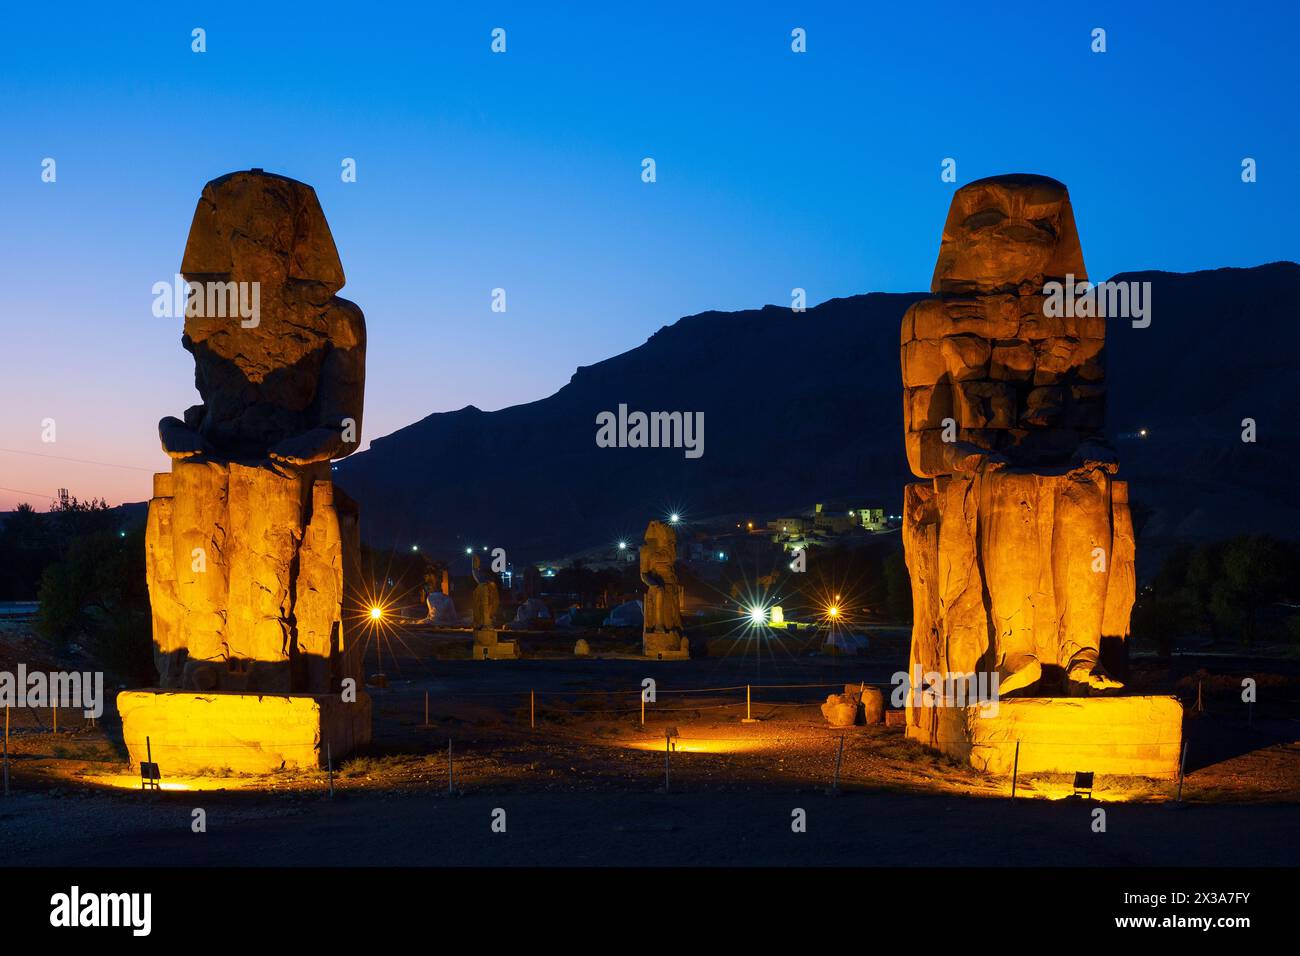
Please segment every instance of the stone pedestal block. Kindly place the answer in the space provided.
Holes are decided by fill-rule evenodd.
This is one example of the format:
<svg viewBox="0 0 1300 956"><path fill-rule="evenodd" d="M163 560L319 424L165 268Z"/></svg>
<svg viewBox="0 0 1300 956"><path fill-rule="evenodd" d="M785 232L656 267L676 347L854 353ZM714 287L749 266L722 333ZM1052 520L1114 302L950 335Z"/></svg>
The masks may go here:
<svg viewBox="0 0 1300 956"><path fill-rule="evenodd" d="M518 659L520 656L517 641L498 641L495 645L474 645L473 652L476 659L488 660Z"/></svg>
<svg viewBox="0 0 1300 956"><path fill-rule="evenodd" d="M925 712L934 718L924 726L908 723L906 735L991 774L1010 775L1016 762L1016 746L1019 741L1019 774L1093 772L1099 775L1136 775L1170 780L1178 775L1182 741L1183 706L1177 698L1160 696L1123 696L1080 698L1019 698L1000 701L996 707L975 705L928 708Z"/></svg>
<svg viewBox="0 0 1300 956"><path fill-rule="evenodd" d="M517 659L519 655L517 641L500 639L500 630L488 628L474 629L474 642L472 646L472 654L475 659L486 660L509 659Z"/></svg>
<svg viewBox="0 0 1300 956"><path fill-rule="evenodd" d="M326 743L336 768L342 757L371 741L371 700L360 690L355 703L344 703L339 695L262 695L220 691L204 693L156 689L119 692L117 703L132 767L146 760L146 743L165 780L168 774L229 771L260 774L283 769L313 769L325 764Z"/></svg>
<svg viewBox="0 0 1300 956"><path fill-rule="evenodd" d="M688 640L679 632L645 632L643 636L643 655L649 658L659 660L685 660L690 658Z"/></svg>

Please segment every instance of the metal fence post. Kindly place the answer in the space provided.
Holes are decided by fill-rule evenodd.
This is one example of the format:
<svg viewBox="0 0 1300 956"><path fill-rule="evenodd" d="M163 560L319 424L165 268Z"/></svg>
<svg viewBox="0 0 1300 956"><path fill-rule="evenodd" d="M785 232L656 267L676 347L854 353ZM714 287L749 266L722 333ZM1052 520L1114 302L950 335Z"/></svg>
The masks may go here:
<svg viewBox="0 0 1300 956"><path fill-rule="evenodd" d="M1018 761L1020 746L1020 741L1017 739L1013 767L1013 776L1011 798L1014 802L1016 795L1016 791L1018 775Z"/></svg>

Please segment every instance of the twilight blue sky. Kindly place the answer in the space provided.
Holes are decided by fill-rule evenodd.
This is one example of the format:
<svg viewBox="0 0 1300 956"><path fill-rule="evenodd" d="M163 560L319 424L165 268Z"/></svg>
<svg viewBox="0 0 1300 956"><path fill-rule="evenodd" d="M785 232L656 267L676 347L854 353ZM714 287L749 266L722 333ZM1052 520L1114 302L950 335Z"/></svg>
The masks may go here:
<svg viewBox="0 0 1300 956"><path fill-rule="evenodd" d="M209 178L257 165L316 186L349 278L343 293L365 309L370 333L365 437L380 436L432 412L474 404L489 410L546 396L565 383L575 368L629 349L685 313L789 303L791 287L806 287L810 304L851 293L926 289L953 185L940 182L940 161L956 158L958 184L996 173L1032 170L1069 185L1091 275L1151 267L1178 271L1297 258L1297 80L1293 45L1300 16L1278 3L1219 10L1208 4L738 4L492 5L467 13L461 4L287 4L9 5L0 37L0 509L62 487L115 502L148 498L150 472L166 466L153 431L158 418L194 403L191 359L179 346L180 322L152 317L150 286L175 274L198 193ZM1243 185L1239 166L1244 156L1258 160L1259 182ZM489 311L491 288L507 289L508 313ZM492 28L507 29L507 53L489 52ZM1089 52L1092 28L1107 29L1107 53ZM792 28L807 29L808 53L790 52ZM358 183L340 182L342 158L357 159ZM641 183L641 159L655 157L659 182ZM207 53L190 52L192 28L207 29ZM57 160L57 183L41 183L42 158ZM56 421L56 442L40 441L45 418Z"/></svg>

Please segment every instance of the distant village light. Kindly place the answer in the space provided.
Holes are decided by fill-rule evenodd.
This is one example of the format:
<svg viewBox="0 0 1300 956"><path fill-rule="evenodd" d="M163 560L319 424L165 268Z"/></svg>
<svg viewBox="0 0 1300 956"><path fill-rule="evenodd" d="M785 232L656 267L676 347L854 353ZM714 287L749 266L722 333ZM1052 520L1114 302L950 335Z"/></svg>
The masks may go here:
<svg viewBox="0 0 1300 956"><path fill-rule="evenodd" d="M472 547L467 547L465 551L466 555L472 554L472 550L473 551Z"/></svg>
<svg viewBox="0 0 1300 956"><path fill-rule="evenodd" d="M675 524L679 522L680 518L678 513L675 512L670 515L670 522Z"/></svg>
<svg viewBox="0 0 1300 956"><path fill-rule="evenodd" d="M618 548L621 550L625 550L627 545L625 541L618 541Z"/></svg>
<svg viewBox="0 0 1300 956"><path fill-rule="evenodd" d="M766 609L760 606L755 606L750 609L748 613L752 623L757 624L762 624L766 622L767 618L767 613Z"/></svg>

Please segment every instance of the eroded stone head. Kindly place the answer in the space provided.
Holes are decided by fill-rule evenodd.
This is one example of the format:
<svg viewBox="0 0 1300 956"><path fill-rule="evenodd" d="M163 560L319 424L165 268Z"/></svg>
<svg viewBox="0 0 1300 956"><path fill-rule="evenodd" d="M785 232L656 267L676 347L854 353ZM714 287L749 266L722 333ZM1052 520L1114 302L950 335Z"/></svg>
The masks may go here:
<svg viewBox="0 0 1300 956"><path fill-rule="evenodd" d="M168 455L177 459L203 454L227 458L270 458L292 465L314 464L351 453L359 441L364 384L365 322L360 308L335 295L346 281L334 241L314 189L296 180L255 169L223 175L204 186L192 220L180 269L191 287L185 307L183 345L195 358L195 385L203 401L178 419L170 416L159 422L160 441Z"/></svg>
<svg viewBox="0 0 1300 956"><path fill-rule="evenodd" d="M901 339L906 445L910 467L919 478L971 472L983 466L1069 466L1077 460L1100 461L1108 455L1099 435L1104 423L1104 317L1050 308L1044 284L1073 275L1077 283L1085 282L1083 260L1066 187L1051 177L1014 173L973 182L955 193L943 232L933 284L934 297L914 303L904 316Z"/></svg>
<svg viewBox="0 0 1300 956"><path fill-rule="evenodd" d="M644 538L646 545L655 556L668 555L670 561L676 552L676 532L667 524L658 520L653 520L648 523Z"/></svg>
<svg viewBox="0 0 1300 956"><path fill-rule="evenodd" d="M1035 287L1040 290L1045 282L1072 274L1080 281L1086 278L1082 253L1067 188L1057 180L1034 174L1009 174L979 180L962 187L953 196L930 289L935 293L985 293Z"/></svg>
<svg viewBox="0 0 1300 956"><path fill-rule="evenodd" d="M191 225L180 271L188 278L229 277L275 287L294 282L319 283L331 296L344 286L345 278L337 250L314 188L297 180L256 169L227 174L209 182L202 191Z"/></svg>

